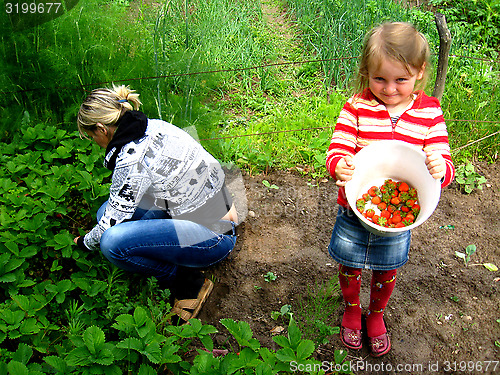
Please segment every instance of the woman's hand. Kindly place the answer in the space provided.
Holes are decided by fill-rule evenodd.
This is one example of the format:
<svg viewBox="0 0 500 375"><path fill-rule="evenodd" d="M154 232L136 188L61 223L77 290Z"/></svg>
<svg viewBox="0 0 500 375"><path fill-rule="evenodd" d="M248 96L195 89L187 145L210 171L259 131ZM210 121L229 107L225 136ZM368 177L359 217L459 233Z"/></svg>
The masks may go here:
<svg viewBox="0 0 500 375"><path fill-rule="evenodd" d="M344 186L348 181L352 179L352 176L355 168L352 157L346 156L339 160L336 166L335 171L335 175L337 180L336 183L337 186Z"/></svg>
<svg viewBox="0 0 500 375"><path fill-rule="evenodd" d="M78 242L78 238L81 236L74 238L74 243L77 244Z"/></svg>
<svg viewBox="0 0 500 375"><path fill-rule="evenodd" d="M441 179L445 176L446 170L446 161L440 153L436 152L426 152L427 157L425 162L428 170L434 179Z"/></svg>

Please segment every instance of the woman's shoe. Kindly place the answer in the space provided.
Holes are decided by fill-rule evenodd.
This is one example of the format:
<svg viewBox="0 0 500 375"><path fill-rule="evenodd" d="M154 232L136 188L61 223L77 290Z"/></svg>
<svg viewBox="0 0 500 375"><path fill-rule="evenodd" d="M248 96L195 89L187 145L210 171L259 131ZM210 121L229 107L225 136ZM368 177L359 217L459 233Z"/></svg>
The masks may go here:
<svg viewBox="0 0 500 375"><path fill-rule="evenodd" d="M341 327L341 331L340 334L342 343L348 348L351 349L358 350L362 348L362 335L361 330L355 330L344 327Z"/></svg>
<svg viewBox="0 0 500 375"><path fill-rule="evenodd" d="M205 279L204 283L199 292L196 299L188 299L176 300L171 312L176 315L182 320L186 323L191 319L196 317L201 309L202 306L207 299L211 292L213 288L213 284L209 279Z"/></svg>
<svg viewBox="0 0 500 375"><path fill-rule="evenodd" d="M390 351L391 347L390 339L389 338L387 334L388 333L385 333L381 335L376 337L369 337L369 343L371 351L371 355L374 357L378 357L382 356L386 354Z"/></svg>

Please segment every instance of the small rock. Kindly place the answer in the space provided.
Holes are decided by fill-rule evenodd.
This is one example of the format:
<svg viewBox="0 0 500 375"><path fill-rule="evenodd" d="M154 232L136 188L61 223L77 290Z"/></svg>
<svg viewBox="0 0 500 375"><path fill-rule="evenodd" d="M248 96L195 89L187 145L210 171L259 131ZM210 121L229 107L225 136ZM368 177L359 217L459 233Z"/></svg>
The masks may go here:
<svg viewBox="0 0 500 375"><path fill-rule="evenodd" d="M271 333L275 335L278 334L279 334L284 331L284 327L280 326L277 326L270 330Z"/></svg>
<svg viewBox="0 0 500 375"><path fill-rule="evenodd" d="M248 216L254 218L256 215L254 211L250 210L248 212Z"/></svg>

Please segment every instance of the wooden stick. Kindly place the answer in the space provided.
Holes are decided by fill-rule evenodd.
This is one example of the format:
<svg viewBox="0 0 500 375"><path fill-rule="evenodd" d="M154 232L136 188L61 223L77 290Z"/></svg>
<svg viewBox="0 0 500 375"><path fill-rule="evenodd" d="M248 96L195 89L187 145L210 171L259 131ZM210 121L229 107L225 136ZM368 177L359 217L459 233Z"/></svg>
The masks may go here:
<svg viewBox="0 0 500 375"><path fill-rule="evenodd" d="M451 46L452 41L451 34L447 26L446 19L444 15L440 13L435 13L435 20L440 40L439 51L438 64L435 84L432 96L433 96L441 100L444 90L449 58L449 53Z"/></svg>

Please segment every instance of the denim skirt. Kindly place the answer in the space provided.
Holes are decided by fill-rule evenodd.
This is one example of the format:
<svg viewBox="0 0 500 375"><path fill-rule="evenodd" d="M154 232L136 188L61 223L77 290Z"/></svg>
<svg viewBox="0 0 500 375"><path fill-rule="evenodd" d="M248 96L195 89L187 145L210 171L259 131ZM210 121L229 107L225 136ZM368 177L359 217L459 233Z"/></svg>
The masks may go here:
<svg viewBox="0 0 500 375"><path fill-rule="evenodd" d="M408 260L411 238L410 230L395 236L389 237L378 236L370 232L365 228L352 210L340 206L337 216L331 239L328 249L329 253L335 261L348 267L376 270L393 270L405 264Z"/></svg>

